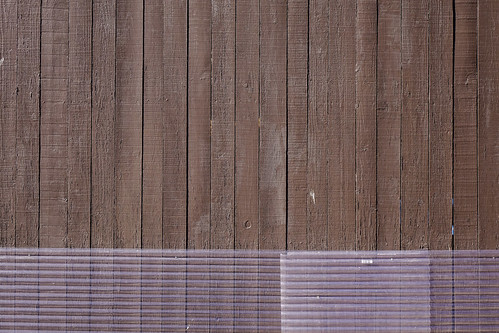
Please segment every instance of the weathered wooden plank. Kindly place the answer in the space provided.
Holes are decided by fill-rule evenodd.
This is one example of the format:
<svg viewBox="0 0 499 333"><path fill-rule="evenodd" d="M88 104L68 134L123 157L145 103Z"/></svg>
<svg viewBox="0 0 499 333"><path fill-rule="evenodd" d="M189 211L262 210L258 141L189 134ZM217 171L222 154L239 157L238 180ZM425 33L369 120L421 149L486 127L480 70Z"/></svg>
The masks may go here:
<svg viewBox="0 0 499 333"><path fill-rule="evenodd" d="M400 145L401 113L401 30L401 2L397 0L380 0L378 4L378 45L377 68L377 121L377 222L378 226L377 237L377 249L382 250L395 250L400 249L400 188L401 184L400 169L401 164Z"/></svg>
<svg viewBox="0 0 499 333"><path fill-rule="evenodd" d="M115 1L93 0L92 69L92 161L91 194L92 198L91 235L91 247L97 247L112 248L114 244L114 238L116 231L115 180L115 152L114 147L115 121L115 21L116 5Z"/></svg>
<svg viewBox="0 0 499 333"><path fill-rule="evenodd" d="M187 119L187 0L169 0L164 3L164 42L163 51L164 59L163 80L164 94L163 98L165 111L163 120L164 128L163 145L164 149L163 160L163 248L185 248L187 240Z"/></svg>
<svg viewBox="0 0 499 333"><path fill-rule="evenodd" d="M429 200L428 204L429 214L428 248L434 250L448 250L452 248L452 200L453 194L452 175L453 119L453 5L452 1L431 0L429 4L429 39L428 44L429 78L429 125L428 129L429 141Z"/></svg>
<svg viewBox="0 0 499 333"><path fill-rule="evenodd" d="M478 168L477 141L478 137L477 106L477 0L457 0L455 4L454 84L454 214L454 250L478 249Z"/></svg>
<svg viewBox="0 0 499 333"><path fill-rule="evenodd" d="M498 110L499 100L499 36L496 31L499 27L499 2L492 0L479 1L478 8L478 116L478 155L479 177L478 191L479 233L479 249L499 249L499 140L499 114Z"/></svg>
<svg viewBox="0 0 499 333"><path fill-rule="evenodd" d="M429 4L427 0L419 1L402 0L402 113L401 146L402 163L401 174L402 181L401 190L401 248L404 250L424 248L428 248L428 177L428 106L429 101L428 94L428 16Z"/></svg>
<svg viewBox="0 0 499 333"><path fill-rule="evenodd" d="M328 130L329 126L328 115L328 77L329 23L328 19L329 11L328 1L310 1L309 67L308 88L308 147L307 179L308 186L307 205L307 225L306 234L307 250L327 250L328 244L328 153Z"/></svg>
<svg viewBox="0 0 499 333"><path fill-rule="evenodd" d="M307 250L307 200L308 192L307 177L308 137L307 133L308 83L308 51L309 17L308 1L302 0L293 0L288 2L287 74L287 87L288 91L287 98L288 113L287 126L287 152L288 178L287 182L288 192L287 197L288 205L287 212L288 216L287 231L287 247L291 250Z"/></svg>
<svg viewBox="0 0 499 333"><path fill-rule="evenodd" d="M286 245L286 66L287 2L282 0L260 2L260 140L259 163L259 244L261 249L285 249Z"/></svg>
<svg viewBox="0 0 499 333"><path fill-rule="evenodd" d="M355 210L356 203L355 194L355 91L355 64L356 54L355 50L356 8L356 2L347 0L335 0L329 2L329 49L335 51L329 53L329 95L328 99L330 132L329 145L329 165L328 198L329 202L328 223L328 237L329 241L328 248L332 250L354 250L356 241Z"/></svg>
<svg viewBox="0 0 499 333"><path fill-rule="evenodd" d="M210 210L211 216L210 242L211 248L220 249L234 249L234 243L234 121L235 112L234 107L235 89L234 85L235 75L235 5L233 1L227 0L213 0L212 5L212 60L211 117L212 121L211 138L211 206Z"/></svg>
<svg viewBox="0 0 499 333"><path fill-rule="evenodd" d="M258 171L259 135L259 48L259 2L250 0L242 0L237 2L236 7L236 95L235 120L236 124L235 135L235 249L258 249L259 229Z"/></svg>
<svg viewBox="0 0 499 333"><path fill-rule="evenodd" d="M0 88L0 121L0 247L14 247L16 243L16 223L15 219L16 203L16 172L14 167L16 164L16 126L17 66L17 1L13 0L0 0L0 41L0 82L2 82Z"/></svg>
<svg viewBox="0 0 499 333"><path fill-rule="evenodd" d="M188 68L188 192L188 248L205 249L210 248L210 189L211 161L210 157L211 131L210 105L211 79L211 3L207 1L190 1L189 5Z"/></svg>
<svg viewBox="0 0 499 333"><path fill-rule="evenodd" d="M164 62L163 58L164 44L164 4L162 0L144 1L144 84L143 146L143 178L142 185L143 189L142 230L142 244L144 248L162 248L163 242L163 187L164 139L164 92L163 88L164 78Z"/></svg>
<svg viewBox="0 0 499 333"><path fill-rule="evenodd" d="M67 171L68 161L68 86L67 82L68 74L68 63L64 64L55 74L52 66L58 63L58 57L69 57L69 51L69 5L67 1L57 1L43 0L41 10L43 14L41 22L41 72L41 84L40 143L41 147L40 164L40 218L39 243L41 247L66 247L68 206L68 175ZM47 91L49 97L44 96Z"/></svg>
<svg viewBox="0 0 499 333"><path fill-rule="evenodd" d="M377 250L377 217L376 213L377 191L376 179L377 169L376 157L377 153L376 138L376 91L377 23L377 2L370 0L357 0L356 32L356 148L356 250Z"/></svg>
<svg viewBox="0 0 499 333"><path fill-rule="evenodd" d="M142 156L142 105L143 101L142 91L143 61L143 3L132 0L121 0L117 3L116 32L116 105L115 136L115 157L116 211L117 232L114 247L141 248L141 242Z"/></svg>
<svg viewBox="0 0 499 333"><path fill-rule="evenodd" d="M92 74L91 70L92 42L92 2L81 0L69 3L69 57L68 80L68 205L67 247L84 248L90 246L90 230L91 176L91 86Z"/></svg>
<svg viewBox="0 0 499 333"><path fill-rule="evenodd" d="M15 216L16 240L16 247L38 247L39 241L39 147L40 93L39 89L40 79L40 38L41 2L32 0L19 0L17 6L17 101L16 134L16 208Z"/></svg>

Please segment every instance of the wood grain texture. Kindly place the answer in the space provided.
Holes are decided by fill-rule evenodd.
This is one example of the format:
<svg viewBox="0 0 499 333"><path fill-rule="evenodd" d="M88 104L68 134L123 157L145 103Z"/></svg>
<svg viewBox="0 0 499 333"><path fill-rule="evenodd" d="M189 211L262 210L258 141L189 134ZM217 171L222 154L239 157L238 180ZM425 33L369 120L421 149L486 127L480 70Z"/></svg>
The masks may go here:
<svg viewBox="0 0 499 333"><path fill-rule="evenodd" d="M164 60L163 78L164 94L163 99L165 111L163 118L164 129L163 144L163 198L163 248L185 248L187 244L187 123L187 26L188 19L187 1L167 0L164 4L164 44L163 48Z"/></svg>
<svg viewBox="0 0 499 333"><path fill-rule="evenodd" d="M429 129L429 199L428 203L429 221L428 248L432 250L447 250L452 249L452 207L453 189L452 185L453 163L452 159L453 143L453 2L432 0L429 4L429 45L428 66L429 78Z"/></svg>
<svg viewBox="0 0 499 333"><path fill-rule="evenodd" d="M260 249L282 249L286 247L286 90L286 50L287 22L287 2L282 0L260 1L260 136L259 169L259 239Z"/></svg>
<svg viewBox="0 0 499 333"><path fill-rule="evenodd" d="M211 110L212 127L211 132L211 211L210 247L216 249L234 249L234 243L234 149L235 139L234 135L235 71L235 4L229 0L213 0L212 5L212 49Z"/></svg>
<svg viewBox="0 0 499 333"><path fill-rule="evenodd" d="M40 198L39 187L39 163L40 107L40 38L41 2L33 0L20 0L17 4L17 102L16 129L16 210L15 215L16 227L16 247L39 247L39 202Z"/></svg>
<svg viewBox="0 0 499 333"><path fill-rule="evenodd" d="M143 56L143 3L132 0L121 0L116 3L117 7L116 28L116 103L115 148L116 219L117 231L114 247L135 248L141 248L142 176L142 108L143 98L142 94Z"/></svg>
<svg viewBox="0 0 499 333"><path fill-rule="evenodd" d="M16 165L16 112L17 104L16 100L17 92L17 32L18 28L17 21L17 0L1 0L0 5L0 51L0 82L2 82L0 89L0 207L0 247L14 247L16 243L16 222L15 218L16 204L16 170L12 167Z"/></svg>
<svg viewBox="0 0 499 333"><path fill-rule="evenodd" d="M328 215L328 250L355 250L356 244L355 208L356 204L355 183L355 108L356 98L355 94L356 24L356 3L348 0L335 0L329 2L329 49L336 52L329 52L328 78L329 76L328 95L330 134L329 140L328 191L329 208Z"/></svg>
<svg viewBox="0 0 499 333"><path fill-rule="evenodd" d="M92 74L91 70L92 58L92 2L83 0L69 2L69 53L68 84L68 190L67 247L80 248L89 247L91 234L90 230L91 198L91 105Z"/></svg>
<svg viewBox="0 0 499 333"><path fill-rule="evenodd" d="M287 234L287 248L291 250L307 250L307 226L308 222L307 211L308 190L307 179L308 139L308 62L309 13L308 1L302 0L293 0L288 2L287 72L287 157L287 188L288 213Z"/></svg>
<svg viewBox="0 0 499 333"><path fill-rule="evenodd" d="M328 19L329 13L329 6L327 1L310 1L310 25L308 94L308 118L307 177L307 215L306 242L308 250L327 250L328 246L328 139L329 120L328 115L328 79L329 23Z"/></svg>
<svg viewBox="0 0 499 333"><path fill-rule="evenodd" d="M377 250L377 217L376 213L377 193L377 181L376 177L377 171L376 158L377 154L376 139L376 84L377 28L377 2L370 0L357 0L356 33L356 113L356 149L356 250Z"/></svg>
<svg viewBox="0 0 499 333"><path fill-rule="evenodd" d="M164 106L164 62L163 58L164 42L164 2L159 0L144 2L144 85L143 146L143 172L142 189L143 193L142 224L142 244L144 248L163 248L163 184L164 144L164 129L165 125L163 121L165 111Z"/></svg>
<svg viewBox="0 0 499 333"><path fill-rule="evenodd" d="M189 6L188 69L188 223L188 248L199 249L206 249L210 247L210 213L211 203L210 199L211 153L211 43L211 3L207 1L190 1Z"/></svg>
<svg viewBox="0 0 499 333"><path fill-rule="evenodd" d="M241 0L236 3L236 58L235 71L236 81L235 92L236 96L235 117L235 238L235 249L259 249L259 202L258 198L259 180L258 168L259 164L259 54L259 2L251 0Z"/></svg>
<svg viewBox="0 0 499 333"><path fill-rule="evenodd" d="M401 174L402 181L401 192L401 250L428 248L428 185L428 102L428 16L429 4L427 0L419 1L412 1L402 0L402 113L401 146L402 163Z"/></svg>
<svg viewBox="0 0 499 333"><path fill-rule="evenodd" d="M401 52L402 28L401 13L401 2L396 0L380 0L378 4L378 39L377 62L377 110L376 114L377 132L377 220L378 227L377 234L377 249L382 250L400 250L400 217L401 158L400 143L402 93Z"/></svg>
<svg viewBox="0 0 499 333"><path fill-rule="evenodd" d="M322 250L473 249L498 247L497 214L498 142L496 133L497 73L496 1L488 0L303 0L241 1L107 0L0 0L0 110L0 245L8 246L177 248L204 249L208 248Z"/></svg>
<svg viewBox="0 0 499 333"><path fill-rule="evenodd" d="M499 100L499 60L497 56L499 51L499 36L496 32L499 28L499 2L487 0L479 2L478 7L478 128L478 158L479 174L478 201L479 223L479 249L499 249L499 169L499 114L498 110Z"/></svg>
<svg viewBox="0 0 499 333"><path fill-rule="evenodd" d="M454 128L454 137L453 141L454 149L454 177L453 181L454 191L454 248L459 250L478 249L478 166L477 143L478 136L477 131L477 74L477 0L460 0L455 2L455 18L454 67L454 112L453 116Z"/></svg>
<svg viewBox="0 0 499 333"><path fill-rule="evenodd" d="M40 237L39 242L41 247L66 247L68 206L68 176L67 172L68 160L68 84L69 52L69 6L68 1L42 0L41 16L41 82L40 161Z"/></svg>

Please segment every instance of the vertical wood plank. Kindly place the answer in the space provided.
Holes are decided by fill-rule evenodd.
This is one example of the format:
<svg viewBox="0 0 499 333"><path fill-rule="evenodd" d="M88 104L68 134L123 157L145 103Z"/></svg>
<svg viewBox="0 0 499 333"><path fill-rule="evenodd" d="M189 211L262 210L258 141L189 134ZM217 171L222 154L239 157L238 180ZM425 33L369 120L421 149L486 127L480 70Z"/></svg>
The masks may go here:
<svg viewBox="0 0 499 333"><path fill-rule="evenodd" d="M163 55L164 45L163 41L164 35L164 4L162 0L144 1L144 87L143 164L143 183L142 244L144 248L162 248L163 240L163 178L164 148L163 144L164 132L164 93L163 86L164 78Z"/></svg>
<svg viewBox="0 0 499 333"><path fill-rule="evenodd" d="M210 157L211 131L210 104L211 98L211 1L191 1L189 3L188 72L188 196L188 247L195 249L206 249L210 247L210 189L211 161Z"/></svg>
<svg viewBox="0 0 499 333"><path fill-rule="evenodd" d="M328 77L329 23L328 19L329 11L328 2L311 0L310 5L309 76L308 81L308 151L307 176L308 189L307 202L307 215L308 223L306 233L307 250L327 250L328 244L328 158L328 130L329 126L328 117Z"/></svg>
<svg viewBox="0 0 499 333"><path fill-rule="evenodd" d="M356 250L376 250L377 246L376 185L377 164L376 159L377 154L376 135L376 70L377 48L377 2L370 0L357 0L356 32L356 137L356 239Z"/></svg>
<svg viewBox="0 0 499 333"><path fill-rule="evenodd" d="M479 176L478 201L479 223L479 249L499 249L499 140L499 114L498 110L499 100L499 60L498 56L499 50L499 35L497 31L499 27L499 2L492 0L479 1L478 8L478 116L478 154Z"/></svg>
<svg viewBox="0 0 499 333"><path fill-rule="evenodd" d="M478 125L477 120L477 20L477 0L456 0L455 5L455 34L454 57L454 250L478 249L478 179L477 132Z"/></svg>
<svg viewBox="0 0 499 333"><path fill-rule="evenodd" d="M329 167L328 198L329 202L328 227L329 250L354 250L356 241L355 212L356 201L355 194L355 107L356 100L355 93L355 64L356 54L355 50L356 8L356 1L344 0L329 1L329 49L334 51L329 53L329 95L328 99L330 132L329 147Z"/></svg>
<svg viewBox="0 0 499 333"><path fill-rule="evenodd" d="M397 0L380 0L378 4L378 41L377 74L377 163L377 222L378 226L377 235L377 249L382 250L398 250L400 246L400 164L401 160L400 149L401 107L401 2Z"/></svg>
<svg viewBox="0 0 499 333"><path fill-rule="evenodd" d="M234 249L259 250L259 207L258 192L259 174L258 170L259 164L259 73L259 1L249 0L240 0L236 2L235 79L235 204L235 240ZM256 258L250 271L256 274L248 274L247 268L235 268L235 278L242 277L248 278L246 284L249 288L242 290L240 300L234 307L234 319L244 318L250 320L258 321L258 305L248 306L254 300L252 290L258 286L257 276L258 268ZM258 332L258 327L254 327L247 332Z"/></svg>
<svg viewBox="0 0 499 333"><path fill-rule="evenodd" d="M236 111L235 120L236 124L235 137L235 249L258 249L259 227L258 175L259 131L258 119L259 113L259 2L251 0L239 0L236 5Z"/></svg>
<svg viewBox="0 0 499 333"><path fill-rule="evenodd" d="M65 247L67 234L68 196L68 176L67 172L68 160L68 92L69 26L69 3L64 0L43 0L41 12L41 83L40 160L40 238L39 242L41 247Z"/></svg>
<svg viewBox="0 0 499 333"><path fill-rule="evenodd" d="M92 45L92 2L83 0L69 2L69 58L68 81L68 206L67 247L84 248L90 246L90 204L91 194L90 190L91 160L91 85L92 79L91 67Z"/></svg>
<svg viewBox="0 0 499 333"><path fill-rule="evenodd" d="M406 250L424 248L428 248L428 177L428 102L428 4L428 0L418 1L402 0L402 113L401 146L402 161L401 176L402 180L401 191L401 249Z"/></svg>
<svg viewBox="0 0 499 333"><path fill-rule="evenodd" d="M115 247L136 248L141 248L141 207L142 185L142 116L143 42L143 3L135 0L121 0L117 2L116 35L116 91L115 156L116 210L117 234L115 238Z"/></svg>
<svg viewBox="0 0 499 333"><path fill-rule="evenodd" d="M0 89L0 207L0 247L14 247L16 243L16 224L15 217L16 203L15 201L16 195L15 185L16 169L12 166L16 166L16 106L17 84L16 76L17 68L17 1L13 0L0 0L0 7L0 50L0 82L2 82Z"/></svg>
<svg viewBox="0 0 499 333"><path fill-rule="evenodd" d="M285 249L286 245L286 48L287 26L287 2L282 0L260 1L260 138L259 173L259 243L261 249Z"/></svg>
<svg viewBox="0 0 499 333"><path fill-rule="evenodd" d="M307 203L308 197L307 176L308 136L307 132L308 128L307 118L308 112L308 56L309 12L307 0L293 0L288 2L287 74L287 86L288 92L287 96L288 114L287 124L288 146L287 162L288 166L288 193L287 197L288 207L287 247L291 250L307 250Z"/></svg>
<svg viewBox="0 0 499 333"><path fill-rule="evenodd" d="M164 44L163 48L164 60L163 78L164 94L163 98L165 111L163 121L164 126L163 181L163 248L185 248L187 240L187 127L187 13L187 0L169 0L164 3Z"/></svg>
<svg viewBox="0 0 499 333"><path fill-rule="evenodd" d="M39 145L40 128L39 124L40 102L39 98L40 68L40 38L41 2L33 0L19 0L17 8L17 90L16 143L16 218L16 247L37 247L39 243Z"/></svg>
<svg viewBox="0 0 499 333"><path fill-rule="evenodd" d="M429 11L429 53L428 57L429 65L429 128L429 200L428 204L429 214L429 224L428 247L432 250L447 250L452 249L452 176L453 118L453 5L452 1L431 0Z"/></svg>
<svg viewBox="0 0 499 333"><path fill-rule="evenodd" d="M212 60L211 117L212 121L211 150L211 219L210 240L211 248L222 249L234 249L234 115L234 98L235 90L234 86L235 74L235 6L233 1L227 0L213 0L212 5Z"/></svg>
<svg viewBox="0 0 499 333"><path fill-rule="evenodd" d="M93 29L92 80L92 186L91 247L113 248L116 229L115 184L115 160L114 145L115 123L115 21L116 5L115 0L93 0Z"/></svg>

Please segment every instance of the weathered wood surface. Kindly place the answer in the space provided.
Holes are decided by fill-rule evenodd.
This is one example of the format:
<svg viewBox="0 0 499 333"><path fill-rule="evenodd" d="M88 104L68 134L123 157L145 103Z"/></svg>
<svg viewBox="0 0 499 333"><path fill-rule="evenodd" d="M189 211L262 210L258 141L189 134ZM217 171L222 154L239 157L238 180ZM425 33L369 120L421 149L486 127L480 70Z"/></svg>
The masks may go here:
<svg viewBox="0 0 499 333"><path fill-rule="evenodd" d="M499 63L497 59L499 14L498 2L493 0L390 0L232 1L0 0L0 247L84 247L203 248L345 250L498 248L499 158L498 115Z"/></svg>

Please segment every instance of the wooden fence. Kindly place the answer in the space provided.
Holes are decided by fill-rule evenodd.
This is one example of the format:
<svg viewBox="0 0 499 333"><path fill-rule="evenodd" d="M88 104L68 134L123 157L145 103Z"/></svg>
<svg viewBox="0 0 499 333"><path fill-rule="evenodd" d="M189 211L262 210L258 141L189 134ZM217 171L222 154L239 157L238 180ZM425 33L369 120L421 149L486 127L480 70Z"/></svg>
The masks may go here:
<svg viewBox="0 0 499 333"><path fill-rule="evenodd" d="M188 0L0 0L0 246L33 247L219 248L256 249L362 250L379 249L499 249L499 1L493 0Z"/></svg>

